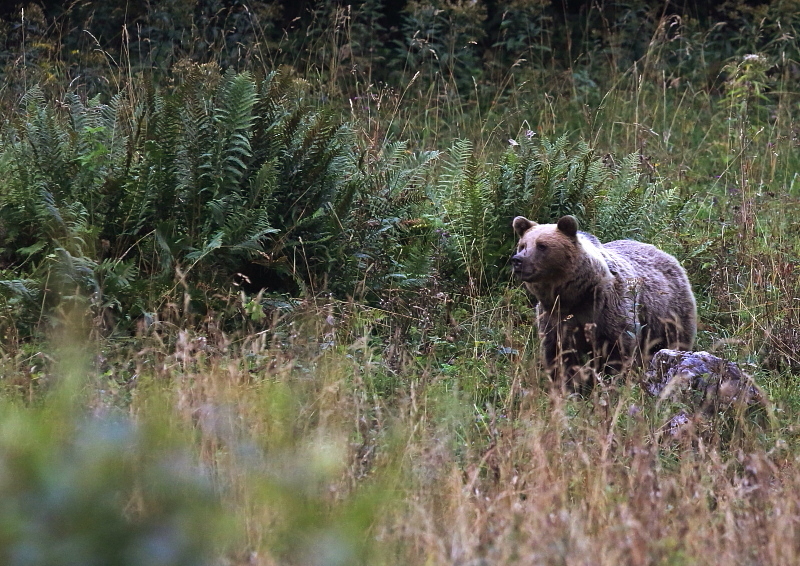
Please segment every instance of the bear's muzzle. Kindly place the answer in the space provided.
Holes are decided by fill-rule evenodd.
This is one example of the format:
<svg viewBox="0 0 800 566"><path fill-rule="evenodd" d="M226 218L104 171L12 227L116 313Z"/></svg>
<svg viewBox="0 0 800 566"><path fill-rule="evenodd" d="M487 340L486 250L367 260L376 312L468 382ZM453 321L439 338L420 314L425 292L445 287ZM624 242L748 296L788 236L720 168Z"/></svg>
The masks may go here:
<svg viewBox="0 0 800 566"><path fill-rule="evenodd" d="M511 257L512 271L513 275L519 280L526 281L532 280L534 276L533 270L526 268L523 255L518 253Z"/></svg>

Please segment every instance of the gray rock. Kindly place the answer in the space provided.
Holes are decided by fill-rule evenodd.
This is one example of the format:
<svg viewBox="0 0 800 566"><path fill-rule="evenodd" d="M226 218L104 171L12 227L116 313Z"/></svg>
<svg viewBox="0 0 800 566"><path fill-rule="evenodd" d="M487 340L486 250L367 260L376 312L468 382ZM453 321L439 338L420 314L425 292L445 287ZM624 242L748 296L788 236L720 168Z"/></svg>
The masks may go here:
<svg viewBox="0 0 800 566"><path fill-rule="evenodd" d="M648 392L662 401L669 401L684 404L692 410L701 410L706 413L713 413L736 406L765 405L765 397L750 376L741 371L737 365L704 351L697 352L662 349L654 355L650 363L650 368L645 374L643 385Z"/></svg>

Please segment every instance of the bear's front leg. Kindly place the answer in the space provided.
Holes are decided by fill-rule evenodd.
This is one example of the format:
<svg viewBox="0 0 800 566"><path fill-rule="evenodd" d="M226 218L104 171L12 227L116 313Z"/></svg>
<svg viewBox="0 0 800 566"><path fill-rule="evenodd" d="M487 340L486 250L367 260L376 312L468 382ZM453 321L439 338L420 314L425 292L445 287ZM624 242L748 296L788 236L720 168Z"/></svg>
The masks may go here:
<svg viewBox="0 0 800 566"><path fill-rule="evenodd" d="M569 325L560 324L553 327L545 327L546 332L541 333L545 366L549 374L552 384L563 392L576 393L585 395L591 392L594 381L591 369L582 367L577 337L577 328Z"/></svg>

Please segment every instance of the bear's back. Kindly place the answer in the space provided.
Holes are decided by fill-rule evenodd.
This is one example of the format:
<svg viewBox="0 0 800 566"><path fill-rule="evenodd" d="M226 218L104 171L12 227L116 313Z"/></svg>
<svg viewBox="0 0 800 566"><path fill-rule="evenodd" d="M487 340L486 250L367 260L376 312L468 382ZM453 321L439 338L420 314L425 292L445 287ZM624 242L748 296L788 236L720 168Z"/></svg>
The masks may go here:
<svg viewBox="0 0 800 566"><path fill-rule="evenodd" d="M625 259L631 266L635 273L635 277L648 280L652 282L660 281L664 284L674 284L678 287L683 288L689 284L687 275L677 260L671 255L650 244L629 240L617 240L600 245L603 249L611 252L611 257L618 255Z"/></svg>
<svg viewBox="0 0 800 566"><path fill-rule="evenodd" d="M696 326L696 304L687 274L676 258L652 245L630 240L617 240L601 245L610 263L616 258L622 258L629 268L618 275L628 280L626 285L637 290L638 302L642 303L639 315L645 317L640 323L648 325L652 331L670 321L678 327L677 344L683 348L691 348L694 339ZM657 335L674 334L664 329L656 331ZM662 347L672 347L675 343L674 338Z"/></svg>

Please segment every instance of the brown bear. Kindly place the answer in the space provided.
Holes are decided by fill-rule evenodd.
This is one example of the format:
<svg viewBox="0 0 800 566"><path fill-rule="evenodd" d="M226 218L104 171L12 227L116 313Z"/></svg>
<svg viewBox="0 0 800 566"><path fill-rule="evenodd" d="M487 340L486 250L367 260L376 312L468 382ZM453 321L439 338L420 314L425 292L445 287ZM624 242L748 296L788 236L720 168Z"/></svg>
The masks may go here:
<svg viewBox="0 0 800 566"><path fill-rule="evenodd" d="M555 224L538 224L520 216L513 219L513 227L519 238L516 254L511 259L513 272L538 302L538 327L546 366L554 383L575 392L586 393L593 387L595 376L600 373L616 373L636 362L645 361L661 348L688 350L692 347L696 331L696 304L686 273L675 258L651 245L629 240L617 240L602 245L594 235L579 232L577 220L572 216L564 216Z"/></svg>

